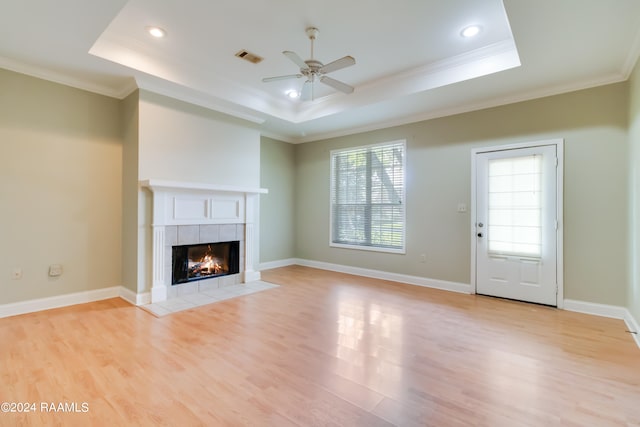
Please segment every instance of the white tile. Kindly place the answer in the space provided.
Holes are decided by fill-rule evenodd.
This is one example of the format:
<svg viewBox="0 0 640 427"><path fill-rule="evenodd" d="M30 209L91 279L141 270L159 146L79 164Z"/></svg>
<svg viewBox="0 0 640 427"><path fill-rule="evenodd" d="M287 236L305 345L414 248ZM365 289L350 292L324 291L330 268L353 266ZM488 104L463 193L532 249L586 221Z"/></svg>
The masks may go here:
<svg viewBox="0 0 640 427"><path fill-rule="evenodd" d="M166 226L165 229L165 246L172 247L172 246L176 246L178 241L177 232L177 226Z"/></svg>
<svg viewBox="0 0 640 427"><path fill-rule="evenodd" d="M205 299L209 299L212 297L203 294L201 293L192 293L192 294L181 296L180 299L184 301L192 303L198 305L200 305L202 300Z"/></svg>
<svg viewBox="0 0 640 427"><path fill-rule="evenodd" d="M196 305L190 302L184 300L180 298L178 298L171 300L167 300L169 304L164 304L163 307L173 312L179 311L191 308L194 308Z"/></svg>
<svg viewBox="0 0 640 427"><path fill-rule="evenodd" d="M153 303L152 305L165 308L169 305L169 301L172 301L176 299L167 299L167 300L156 303Z"/></svg>
<svg viewBox="0 0 640 427"><path fill-rule="evenodd" d="M223 287L225 288L221 288L218 290L220 295L224 295L235 294L237 291L237 289L232 287Z"/></svg>
<svg viewBox="0 0 640 427"><path fill-rule="evenodd" d="M198 281L198 292L202 292L217 289L219 288L219 277L214 277L216 278L212 278L204 280Z"/></svg>
<svg viewBox="0 0 640 427"><path fill-rule="evenodd" d="M221 294L220 293L219 289L213 289L209 290L201 291L198 293L209 297L217 298L216 297Z"/></svg>
<svg viewBox="0 0 640 427"><path fill-rule="evenodd" d="M243 287L243 285L234 284L227 286L220 289L227 293L234 292L241 290Z"/></svg>
<svg viewBox="0 0 640 427"><path fill-rule="evenodd" d="M261 290L270 289L274 287L276 287L276 285L272 285L264 282L259 281L255 281L253 282L249 282L245 284L246 287L252 289L257 290Z"/></svg>
<svg viewBox="0 0 640 427"><path fill-rule="evenodd" d="M195 244L199 243L199 225L181 225L177 227L178 246L179 245Z"/></svg>
<svg viewBox="0 0 640 427"><path fill-rule="evenodd" d="M240 295L232 294L221 294L221 295L217 297L218 302L219 301L222 301L232 299L237 297Z"/></svg>
<svg viewBox="0 0 640 427"><path fill-rule="evenodd" d="M167 287L167 298L174 298L178 297L178 295L177 286L171 286L171 285Z"/></svg>
<svg viewBox="0 0 640 427"><path fill-rule="evenodd" d="M220 226L216 224L214 225L200 225L199 236L199 243L216 243L220 241Z"/></svg>
<svg viewBox="0 0 640 427"><path fill-rule="evenodd" d="M171 311L163 307L156 304L151 304L144 306L145 309L151 312L155 315L160 317L171 313Z"/></svg>
<svg viewBox="0 0 640 427"><path fill-rule="evenodd" d="M174 286L177 288L177 293L178 297L180 297L198 292L198 283L196 282L192 282L190 283L186 283Z"/></svg>
<svg viewBox="0 0 640 427"><path fill-rule="evenodd" d="M162 316L180 311L214 303L241 297L247 295L264 291L279 286L265 282L257 281L249 284L236 284L221 288L208 290L176 297L162 302L148 305L144 308L158 316Z"/></svg>
<svg viewBox="0 0 640 427"><path fill-rule="evenodd" d="M238 274L234 274L234 275L221 276L220 279L220 288L232 286L237 284L238 280L237 281L239 275Z"/></svg>
<svg viewBox="0 0 640 427"><path fill-rule="evenodd" d="M257 292L260 292L252 289L244 289L237 292L237 296L242 296L249 295Z"/></svg>
<svg viewBox="0 0 640 427"><path fill-rule="evenodd" d="M220 226L220 233L219 237L221 242L232 241L238 240L236 234L236 224L223 224L221 225Z"/></svg>
<svg viewBox="0 0 640 427"><path fill-rule="evenodd" d="M191 293L193 294L181 295L176 299L176 301L185 302L192 304L197 305L197 301L199 298L199 294L197 293Z"/></svg>
<svg viewBox="0 0 640 427"><path fill-rule="evenodd" d="M219 301L219 299L209 296L202 294L201 293L202 298L199 302L199 306L205 305L217 302Z"/></svg>
<svg viewBox="0 0 640 427"><path fill-rule="evenodd" d="M165 284L167 285L171 285L172 281L172 248L170 247L166 247L165 249L164 256L165 256L164 260L164 264Z"/></svg>

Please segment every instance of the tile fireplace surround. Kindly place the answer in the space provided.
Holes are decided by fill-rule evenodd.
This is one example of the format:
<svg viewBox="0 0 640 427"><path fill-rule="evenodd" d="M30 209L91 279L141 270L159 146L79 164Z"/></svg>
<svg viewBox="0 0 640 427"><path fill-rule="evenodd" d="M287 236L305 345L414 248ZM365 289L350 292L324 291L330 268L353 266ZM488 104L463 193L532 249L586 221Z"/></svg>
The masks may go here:
<svg viewBox="0 0 640 427"><path fill-rule="evenodd" d="M140 182L141 186L151 191L153 211L152 222L152 277L151 302L156 303L174 297L228 285L260 280L260 273L258 269L259 225L259 195L269 192L265 189L226 186L197 183L176 182L153 179ZM171 247L175 245L222 242L222 241L240 240L240 273L171 286Z"/></svg>

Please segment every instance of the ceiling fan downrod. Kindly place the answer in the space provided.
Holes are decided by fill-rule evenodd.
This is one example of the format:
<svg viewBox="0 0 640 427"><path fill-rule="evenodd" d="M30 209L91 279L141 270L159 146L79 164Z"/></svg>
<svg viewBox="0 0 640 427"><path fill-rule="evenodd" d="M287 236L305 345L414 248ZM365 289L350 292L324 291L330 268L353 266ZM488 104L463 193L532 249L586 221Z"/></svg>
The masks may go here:
<svg viewBox="0 0 640 427"><path fill-rule="evenodd" d="M306 33L311 42L311 58L309 59L313 60L314 58L314 42L316 38L319 33L318 29L314 27L310 27L306 29Z"/></svg>

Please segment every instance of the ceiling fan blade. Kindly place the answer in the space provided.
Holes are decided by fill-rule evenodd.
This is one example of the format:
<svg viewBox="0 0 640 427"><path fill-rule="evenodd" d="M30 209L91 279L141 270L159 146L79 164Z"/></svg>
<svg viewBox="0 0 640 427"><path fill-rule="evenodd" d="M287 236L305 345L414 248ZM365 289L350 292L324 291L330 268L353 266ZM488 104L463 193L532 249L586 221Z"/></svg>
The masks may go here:
<svg viewBox="0 0 640 427"><path fill-rule="evenodd" d="M355 59L351 56L346 56L344 57L329 63L320 68L319 72L323 74L332 72L355 64Z"/></svg>
<svg viewBox="0 0 640 427"><path fill-rule="evenodd" d="M300 100L305 101L313 100L313 83L309 80L307 80L303 85L301 91Z"/></svg>
<svg viewBox="0 0 640 427"><path fill-rule="evenodd" d="M344 83L329 77L325 76L321 76L320 79L321 82L331 87L344 93L349 94L353 92L354 88Z"/></svg>
<svg viewBox="0 0 640 427"><path fill-rule="evenodd" d="M269 82L283 80L303 77L303 75L301 74L293 74L291 75L287 75L272 77L264 78L263 77L262 82Z"/></svg>
<svg viewBox="0 0 640 427"><path fill-rule="evenodd" d="M290 51L283 51L283 54L302 69L307 69L308 67L306 63L302 59L299 55L294 52Z"/></svg>

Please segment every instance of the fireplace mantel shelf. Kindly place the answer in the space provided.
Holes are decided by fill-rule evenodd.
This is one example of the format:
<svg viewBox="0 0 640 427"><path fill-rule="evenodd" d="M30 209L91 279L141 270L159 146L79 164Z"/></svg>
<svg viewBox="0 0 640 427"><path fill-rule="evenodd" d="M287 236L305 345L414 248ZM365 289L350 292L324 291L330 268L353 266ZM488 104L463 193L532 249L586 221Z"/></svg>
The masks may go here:
<svg viewBox="0 0 640 427"><path fill-rule="evenodd" d="M217 185L204 183L198 183L175 181L171 181L155 179L140 181L141 186L149 188L152 192L161 191L183 191L188 190L226 192L240 193L257 194L264 194L268 193L268 189L262 188L256 188L236 186Z"/></svg>

